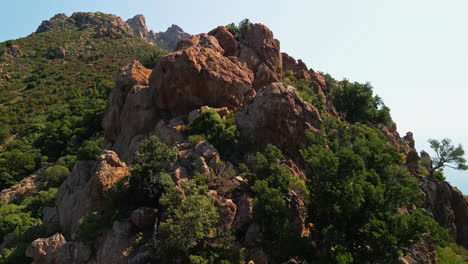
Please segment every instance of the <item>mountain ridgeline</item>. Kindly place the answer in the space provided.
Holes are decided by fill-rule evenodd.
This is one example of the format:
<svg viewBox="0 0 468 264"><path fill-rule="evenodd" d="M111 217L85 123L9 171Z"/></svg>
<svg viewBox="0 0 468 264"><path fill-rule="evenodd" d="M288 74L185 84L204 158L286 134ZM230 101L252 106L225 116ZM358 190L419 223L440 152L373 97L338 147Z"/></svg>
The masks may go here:
<svg viewBox="0 0 468 264"><path fill-rule="evenodd" d="M468 198L444 181L442 169L446 162L455 162L461 170L465 168L464 151L445 140L430 142L438 155L432 158L425 152L417 153L411 131L401 138L387 106L373 93L371 85L339 80L309 68L302 62L281 51L280 42L266 26L246 20L192 36L174 24L165 32L156 33L147 28L144 16L138 15L125 22L117 16L100 13L75 13L69 17L62 13L41 24L36 32L27 37L0 43L0 263L142 263L237 263L466 263L468 259Z"/></svg>

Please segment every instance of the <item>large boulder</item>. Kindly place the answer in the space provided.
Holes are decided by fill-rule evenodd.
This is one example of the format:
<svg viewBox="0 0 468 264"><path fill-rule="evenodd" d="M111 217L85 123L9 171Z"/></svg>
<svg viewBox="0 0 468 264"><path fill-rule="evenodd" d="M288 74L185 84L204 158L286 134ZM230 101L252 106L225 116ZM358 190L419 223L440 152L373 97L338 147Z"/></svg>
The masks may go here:
<svg viewBox="0 0 468 264"><path fill-rule="evenodd" d="M14 185L9 188L1 190L0 193L0 201L10 203L21 203L26 197L38 192L39 179L39 175L34 174L23 179L19 183Z"/></svg>
<svg viewBox="0 0 468 264"><path fill-rule="evenodd" d="M91 249L83 243L80 242L68 243L62 234L56 234L48 238L40 238L33 241L26 251L26 256L31 257L34 264L66 263L79 264L90 263L89 261L92 253Z"/></svg>
<svg viewBox="0 0 468 264"><path fill-rule="evenodd" d="M255 75L254 88L257 89L275 82L281 81L283 77L283 68L282 57L280 51L280 42L274 38L272 31L262 24L251 24L237 36L228 31L226 27L220 26L207 33L217 38L222 48L225 50L224 55L237 57L240 61L246 63L249 68Z"/></svg>
<svg viewBox="0 0 468 264"><path fill-rule="evenodd" d="M194 36L190 39L184 42L187 48L181 49L162 58L150 77L150 86L153 91L153 99L155 103L159 108L168 110L174 114L186 114L193 110L205 105L213 107L221 107L225 106L233 109L238 108L243 105L246 98L252 94L253 73L247 67L236 58L223 56L222 49L214 37L206 35Z"/></svg>
<svg viewBox="0 0 468 264"><path fill-rule="evenodd" d="M122 178L129 175L129 169L125 163L121 162L116 153L111 151L106 151L95 161L81 161L76 164L71 173L60 187L57 194L56 203L60 226L62 230L67 237L72 237L78 231L81 218L91 212L96 211L100 212L106 208L106 200L104 196L105 192L111 188Z"/></svg>
<svg viewBox="0 0 468 264"><path fill-rule="evenodd" d="M257 95L252 102L236 113L236 123L243 137L253 139L261 150L268 144L274 144L281 148L285 154L295 159L299 159L299 150L307 146L308 142L306 131L310 131L314 133L319 132L322 122L322 120L318 111L315 107L304 101L293 87L284 87L282 83L274 83L258 91Z"/></svg>
<svg viewBox="0 0 468 264"><path fill-rule="evenodd" d="M420 187L425 195L425 203L424 207L441 226L448 229L450 234L458 244L468 249L468 202L461 192L460 192L451 186L447 182L422 178L420 181Z"/></svg>
<svg viewBox="0 0 468 264"><path fill-rule="evenodd" d="M116 84L112 90L102 123L104 129L105 147L113 150L118 153L123 161L130 162L134 153L137 149L139 140L151 132L158 123L160 119L157 110L151 100L151 92L148 86L148 80L152 70L147 69L137 61L133 62L121 68L118 73L115 79Z"/></svg>

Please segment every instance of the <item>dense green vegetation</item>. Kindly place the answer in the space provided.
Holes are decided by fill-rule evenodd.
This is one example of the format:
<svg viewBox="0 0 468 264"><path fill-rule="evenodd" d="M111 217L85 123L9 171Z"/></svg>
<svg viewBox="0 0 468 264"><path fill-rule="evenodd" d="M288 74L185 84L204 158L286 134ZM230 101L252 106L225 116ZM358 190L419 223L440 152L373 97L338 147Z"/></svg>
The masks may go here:
<svg viewBox="0 0 468 264"><path fill-rule="evenodd" d="M362 263L366 261L377 263L394 263L397 257L424 233L430 233L438 245L445 245L448 240L448 232L444 230L431 218L416 210L411 214L395 214L393 209L419 203L419 196L416 182L402 165L400 156L379 131L365 125L353 125L328 119L325 128L326 138L321 136L310 136L314 144L301 152L308 167L310 198L309 216L314 226L312 233L317 245L317 258L323 261L333 263Z"/></svg>
<svg viewBox="0 0 468 264"><path fill-rule="evenodd" d="M4 52L0 53L0 66L2 71L9 74L12 78L0 77L0 172L3 176L0 184L3 189L20 180L40 167L44 161L53 162L66 155L76 155L83 142L100 133L102 116L110 90L113 84L113 78L118 69L135 58L140 58L151 67L164 52L156 47L136 37L124 36L119 39L95 38L95 27L79 31L74 28L65 28L60 31L42 33L0 44L0 49L5 51L12 45L18 46L23 54L19 57L13 57ZM56 58L54 53L59 47L65 50L64 58ZM81 155L79 159L91 159L94 155L87 157ZM94 147L86 144L85 148Z"/></svg>
<svg viewBox="0 0 468 264"><path fill-rule="evenodd" d="M155 55L165 52L139 38L125 35L117 39L95 38L96 27L91 27L81 31L71 26L56 31L34 34L25 38L0 43L0 190L7 188L43 167L38 193L28 196L19 204L11 204L1 203L0 208L0 243L6 233L14 233L16 237L13 242L14 248L5 248L0 254L0 263L31 263L30 259L26 258L24 252L27 245L36 238L50 236L54 230L48 230L36 225L42 216L42 208L54 205L57 188L68 175L77 159L95 159L101 150L102 138L100 140L102 115L112 86L115 74L119 68L138 58L149 63L155 63ZM18 57L9 56L8 50L14 45L20 48L22 55ZM56 52L60 47L64 52L63 56L57 56Z"/></svg>
<svg viewBox="0 0 468 264"><path fill-rule="evenodd" d="M351 123L358 122L368 124L376 124L381 123L387 125L391 120L389 108L385 105L380 97L373 95L372 87L369 83L363 84L354 82L354 83L345 80L338 83L334 82L335 86L332 90L331 95L334 105L339 112L343 114L345 120Z"/></svg>
<svg viewBox="0 0 468 264"><path fill-rule="evenodd" d="M220 115L213 109L208 109L201 112L200 116L189 126L188 133L194 135L198 135L198 137L191 137L192 141L196 142L203 138L215 146L223 157L229 158L233 158L233 153L238 152L240 147L239 142L239 132L235 124L233 115L231 114L221 119Z"/></svg>

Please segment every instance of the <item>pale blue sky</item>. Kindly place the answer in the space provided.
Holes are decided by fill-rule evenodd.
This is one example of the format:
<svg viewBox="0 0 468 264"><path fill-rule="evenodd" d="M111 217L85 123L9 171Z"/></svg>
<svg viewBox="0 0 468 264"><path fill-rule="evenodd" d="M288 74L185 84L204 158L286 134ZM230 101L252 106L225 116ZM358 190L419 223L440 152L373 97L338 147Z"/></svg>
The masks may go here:
<svg viewBox="0 0 468 264"><path fill-rule="evenodd" d="M3 2L0 12L0 41L22 37L34 31L41 22L57 13L70 14L77 11L99 11L116 14L126 19L136 14L145 14L150 29L162 31L172 24L177 24L191 34L206 32L215 27L247 18L264 24L271 28L281 43L282 50L297 58L303 59L313 69L330 73L338 79L345 78L355 81L372 83L376 91L390 108L401 134L410 130L414 132L418 149L427 148L426 139L448 137L468 148L468 126L466 117L468 113L468 84L464 78L468 72L468 0L394 0L390 1L374 0L290 0L286 1L272 0L240 0L234 1L214 0L182 1L136 0L131 1L115 0L87 0L75 1L53 0L17 0ZM449 181L468 195L468 172L455 173L447 171Z"/></svg>

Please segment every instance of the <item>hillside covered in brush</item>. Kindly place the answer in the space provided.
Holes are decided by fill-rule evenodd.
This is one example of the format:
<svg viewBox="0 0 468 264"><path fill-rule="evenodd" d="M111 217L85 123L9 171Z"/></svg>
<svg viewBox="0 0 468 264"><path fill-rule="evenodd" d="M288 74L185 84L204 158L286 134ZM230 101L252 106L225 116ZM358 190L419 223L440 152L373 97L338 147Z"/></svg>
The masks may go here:
<svg viewBox="0 0 468 264"><path fill-rule="evenodd" d="M100 13L76 13L69 17L60 13L42 24L29 37L0 43L0 263L235 263L465 263L468 259L468 199L444 180L442 168L449 164L466 169L463 149L446 140L430 142L438 156L417 152L411 131L401 138L383 100L373 93L371 85L335 79L330 75L317 72L280 50L280 42L266 26L248 21L218 27L205 34L191 35L174 25L165 32L156 33L147 29L144 17L139 15L125 22L117 16Z"/></svg>

